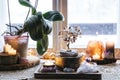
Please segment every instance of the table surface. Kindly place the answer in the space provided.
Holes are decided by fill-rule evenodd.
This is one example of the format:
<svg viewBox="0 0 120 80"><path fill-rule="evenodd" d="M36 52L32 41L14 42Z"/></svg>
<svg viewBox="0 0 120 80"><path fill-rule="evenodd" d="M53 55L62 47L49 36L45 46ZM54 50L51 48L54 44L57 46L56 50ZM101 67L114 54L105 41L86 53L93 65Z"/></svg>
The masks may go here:
<svg viewBox="0 0 120 80"><path fill-rule="evenodd" d="M22 70L10 71L0 71L0 80L36 80L38 79L34 79L34 73L37 69L39 66L38 64L37 66L30 68ZM99 69L99 71L102 75L102 80L120 80L120 60L117 60L117 62L112 64L100 65L98 65ZM43 80L42 78L41 80ZM77 80L76 78L75 80Z"/></svg>

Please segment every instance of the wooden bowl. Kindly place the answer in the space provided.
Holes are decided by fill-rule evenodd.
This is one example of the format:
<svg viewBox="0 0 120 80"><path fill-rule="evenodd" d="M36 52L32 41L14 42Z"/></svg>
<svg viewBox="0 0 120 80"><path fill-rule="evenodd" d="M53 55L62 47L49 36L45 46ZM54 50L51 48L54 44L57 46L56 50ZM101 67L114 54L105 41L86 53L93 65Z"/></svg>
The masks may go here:
<svg viewBox="0 0 120 80"><path fill-rule="evenodd" d="M80 65L81 61L81 57L80 56L74 57L62 57L59 55L57 55L55 59L55 62L57 70L63 71L64 68L71 68L75 70L75 72Z"/></svg>
<svg viewBox="0 0 120 80"><path fill-rule="evenodd" d="M9 55L3 52L0 52L0 65L9 65L16 64L18 61L18 55Z"/></svg>

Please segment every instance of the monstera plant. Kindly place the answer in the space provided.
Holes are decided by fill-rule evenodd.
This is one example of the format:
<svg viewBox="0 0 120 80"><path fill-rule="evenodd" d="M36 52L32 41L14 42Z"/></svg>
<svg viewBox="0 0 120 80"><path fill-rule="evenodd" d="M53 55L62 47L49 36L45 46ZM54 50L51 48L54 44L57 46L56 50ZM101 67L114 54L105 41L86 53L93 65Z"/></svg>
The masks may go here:
<svg viewBox="0 0 120 80"><path fill-rule="evenodd" d="M18 35L20 35L26 32L28 32L32 40L36 41L37 43L37 50L40 55L42 55L48 48L48 36L51 32L52 30L52 26L50 25L50 21L61 21L65 18L64 17L60 12L56 11L52 10L54 11L49 11L43 14L42 13L42 12L36 10L37 6L36 4L35 7L31 4L29 0L19 0L19 3L24 6L29 8L31 11L32 15L28 18L25 20L24 24L22 29L17 32ZM35 4L36 3L38 3L38 0L36 0Z"/></svg>

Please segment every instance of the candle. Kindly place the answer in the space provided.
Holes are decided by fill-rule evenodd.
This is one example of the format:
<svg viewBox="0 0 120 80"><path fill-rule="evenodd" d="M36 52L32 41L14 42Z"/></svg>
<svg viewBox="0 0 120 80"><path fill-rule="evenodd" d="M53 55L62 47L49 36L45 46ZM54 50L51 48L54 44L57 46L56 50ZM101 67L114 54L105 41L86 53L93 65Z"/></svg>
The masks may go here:
<svg viewBox="0 0 120 80"><path fill-rule="evenodd" d="M97 59L102 60L103 59L104 47L103 42L102 41L94 40L93 41L89 41L87 46L86 53L88 56L94 59Z"/></svg>
<svg viewBox="0 0 120 80"><path fill-rule="evenodd" d="M16 50L12 48L8 51L9 56L10 55L16 55Z"/></svg>
<svg viewBox="0 0 120 80"><path fill-rule="evenodd" d="M45 66L49 66L47 67L51 66L55 66L55 63L53 61L49 60L45 61L46 62L42 65Z"/></svg>
<svg viewBox="0 0 120 80"><path fill-rule="evenodd" d="M106 44L106 49L105 53L104 58L114 58L114 42L112 41L107 41Z"/></svg>
<svg viewBox="0 0 120 80"><path fill-rule="evenodd" d="M97 52L94 56L93 54L93 59L98 60L96 59L100 59L100 56Z"/></svg>
<svg viewBox="0 0 120 80"><path fill-rule="evenodd" d="M5 44L4 47L4 52L8 54L9 55L16 55L16 50L12 48L12 46L8 44Z"/></svg>
<svg viewBox="0 0 120 80"><path fill-rule="evenodd" d="M42 72L56 72L56 68L54 62L50 60L47 60L43 65L43 67L41 71Z"/></svg>

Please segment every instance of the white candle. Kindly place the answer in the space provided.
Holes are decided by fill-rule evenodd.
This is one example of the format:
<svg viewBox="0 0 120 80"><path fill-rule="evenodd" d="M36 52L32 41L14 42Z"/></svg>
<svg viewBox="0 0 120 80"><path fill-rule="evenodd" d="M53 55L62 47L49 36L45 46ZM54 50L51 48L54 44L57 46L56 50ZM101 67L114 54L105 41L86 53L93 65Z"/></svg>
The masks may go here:
<svg viewBox="0 0 120 80"><path fill-rule="evenodd" d="M43 66L54 66L55 65L53 61L49 60L45 61L45 62Z"/></svg>

